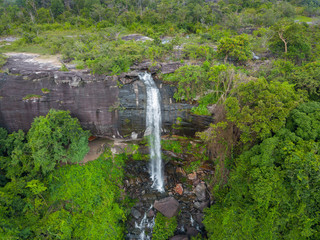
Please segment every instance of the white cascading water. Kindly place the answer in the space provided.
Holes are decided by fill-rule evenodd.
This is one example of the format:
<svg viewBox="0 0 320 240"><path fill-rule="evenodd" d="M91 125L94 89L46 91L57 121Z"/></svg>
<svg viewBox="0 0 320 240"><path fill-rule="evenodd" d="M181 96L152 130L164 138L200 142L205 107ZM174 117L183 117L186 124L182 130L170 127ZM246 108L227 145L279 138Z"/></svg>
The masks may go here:
<svg viewBox="0 0 320 240"><path fill-rule="evenodd" d="M149 233L152 233L153 228L155 224L155 218L154 216L151 220L147 218L147 214L145 213L143 218L139 224L136 221L135 224L135 228L140 230L139 239L140 240L149 240L152 238L147 234L146 233L146 229L148 234ZM148 211L150 211L153 207L153 205L151 205Z"/></svg>
<svg viewBox="0 0 320 240"><path fill-rule="evenodd" d="M146 127L145 136L148 136L149 141L150 155L150 175L153 182L152 187L156 189L160 192L164 192L164 176L161 155L161 106L160 101L161 99L159 90L156 85L152 78L151 74L147 73L140 73L139 76L140 80L145 84L146 88L147 96L146 119Z"/></svg>

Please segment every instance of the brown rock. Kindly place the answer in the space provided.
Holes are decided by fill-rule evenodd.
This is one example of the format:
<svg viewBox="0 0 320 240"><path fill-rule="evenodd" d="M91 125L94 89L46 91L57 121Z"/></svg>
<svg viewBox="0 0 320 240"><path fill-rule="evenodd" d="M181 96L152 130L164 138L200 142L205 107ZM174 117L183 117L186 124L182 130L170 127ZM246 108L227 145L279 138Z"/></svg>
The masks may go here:
<svg viewBox="0 0 320 240"><path fill-rule="evenodd" d="M187 235L192 236L197 236L198 232L199 233L195 227L190 226L188 227L187 228Z"/></svg>
<svg viewBox="0 0 320 240"><path fill-rule="evenodd" d="M155 215L154 211L153 210L149 210L147 214L147 217L150 218L154 217Z"/></svg>
<svg viewBox="0 0 320 240"><path fill-rule="evenodd" d="M194 172L190 174L188 174L188 179L193 181L194 180L198 179L197 178L197 174Z"/></svg>
<svg viewBox="0 0 320 240"><path fill-rule="evenodd" d="M162 70L162 74L167 74L175 72L175 70L176 70L180 67L184 65L179 62L170 62L168 63L162 63L161 65L162 69L160 70Z"/></svg>
<svg viewBox="0 0 320 240"><path fill-rule="evenodd" d="M183 195L184 188L183 190L182 183L181 185L180 183L176 185L174 189L175 192L180 195Z"/></svg>
<svg viewBox="0 0 320 240"><path fill-rule="evenodd" d="M177 175L179 172L182 176L186 176L186 172L180 167L179 166L176 170Z"/></svg>
<svg viewBox="0 0 320 240"><path fill-rule="evenodd" d="M156 200L154 203L154 208L167 217L170 218L177 215L178 213L179 207L179 203L175 198L171 197L167 197L158 201Z"/></svg>

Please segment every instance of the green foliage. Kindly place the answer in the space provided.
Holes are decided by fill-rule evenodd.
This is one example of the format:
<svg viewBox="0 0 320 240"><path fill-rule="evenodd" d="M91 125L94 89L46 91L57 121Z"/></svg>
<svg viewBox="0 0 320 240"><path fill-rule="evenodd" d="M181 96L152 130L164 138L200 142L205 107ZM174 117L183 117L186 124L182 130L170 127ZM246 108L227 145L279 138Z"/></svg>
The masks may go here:
<svg viewBox="0 0 320 240"><path fill-rule="evenodd" d="M24 100L30 100L39 99L43 97L41 95L33 94L29 94L22 99Z"/></svg>
<svg viewBox="0 0 320 240"><path fill-rule="evenodd" d="M210 62L205 61L202 66L194 65L186 65L179 68L175 73L170 75L164 76L164 80L169 82L176 83L177 87L177 90L174 95L174 98L179 101L184 100L192 102L193 101L200 98L199 103L200 103L199 107L193 109L193 112L197 114L210 114L206 108L208 104L213 104L220 99L221 96L226 97L232 87L234 82L239 76L236 75L234 70L231 66L225 65L218 65L210 66Z"/></svg>
<svg viewBox="0 0 320 240"><path fill-rule="evenodd" d="M311 63L305 65L305 66L295 69L295 71L290 75L289 79L290 79L292 83L294 83L296 88L305 90L308 92L310 99L315 100L319 100L320 92L319 83L320 71L320 67L319 69L320 63L318 62L313 62Z"/></svg>
<svg viewBox="0 0 320 240"><path fill-rule="evenodd" d="M187 44L189 45L185 45L183 49L184 57L190 59L208 61L212 61L214 58L215 53L213 48L210 46L205 45Z"/></svg>
<svg viewBox="0 0 320 240"><path fill-rule="evenodd" d="M232 58L232 59L237 61L244 62L250 59L252 55L252 52L250 43L248 35L243 34L232 38L227 37L223 38L219 41L218 49L217 51L218 55L225 59L223 60L226 62L228 58Z"/></svg>
<svg viewBox="0 0 320 240"><path fill-rule="evenodd" d="M62 1L60 0L51 0L51 9L52 13L54 16L55 17L56 17L61 14L63 13L64 9L64 5Z"/></svg>
<svg viewBox="0 0 320 240"><path fill-rule="evenodd" d="M283 128L273 137L265 139L262 143L243 153L235 161L235 167L230 174L228 186L223 198L219 201L206 212L204 223L210 239L315 239L319 238L319 183L319 142L314 140L315 134L302 134L304 139L299 137L304 129L309 130L319 124L318 112L320 108L319 103L307 103L294 110L288 123L290 130ZM314 122L313 126L308 125L308 120ZM296 121L291 121L297 117ZM303 120L307 121L306 125Z"/></svg>
<svg viewBox="0 0 320 240"><path fill-rule="evenodd" d="M174 94L174 98L178 100L182 100L191 101L199 94L203 93L206 89L206 84L205 86L206 78L207 76L205 71L201 66L193 65L186 65L184 66L179 68L174 74L175 75L170 76L165 79L167 81L172 81L177 82L178 86L177 92Z"/></svg>
<svg viewBox="0 0 320 240"><path fill-rule="evenodd" d="M2 128L0 128L0 156L3 156L5 154L6 150L6 144L8 133L6 129Z"/></svg>
<svg viewBox="0 0 320 240"><path fill-rule="evenodd" d="M177 227L177 221L176 217L168 218L164 216L161 213L157 213L155 220L155 224L153 230L152 239L157 240L164 240L168 239L175 234L174 233L174 232Z"/></svg>
<svg viewBox="0 0 320 240"><path fill-rule="evenodd" d="M198 115L208 115L212 114L208 111L207 107L208 105L213 103L217 101L215 94L211 93L210 93L199 99L199 105L197 107L193 107L191 110L192 113Z"/></svg>
<svg viewBox="0 0 320 240"><path fill-rule="evenodd" d="M31 179L35 176L34 168L34 164L33 160L30 155L30 149L28 145L25 133L21 130L8 135L7 139L5 140L5 144L6 154L8 157L3 159L2 167L6 172L6 177L10 179L20 178L23 177L27 179Z"/></svg>
<svg viewBox="0 0 320 240"><path fill-rule="evenodd" d="M48 176L48 180L50 195L49 201L54 205L62 201L64 208L60 210L63 214L59 213L59 216L49 215L49 220L44 218L45 224L38 233L39 235L43 231L53 237L56 234L69 236L72 229L72 238L79 239L123 239L124 228L122 223L125 219L125 214L124 210L118 202L121 193L119 187L122 181L123 175L122 167L125 159L125 155L116 155L113 159L112 154L109 150L99 159L89 163L84 166L74 165L61 168ZM48 232L46 229L51 226L58 232ZM50 218L59 218L60 221L54 222ZM65 222L66 227L60 224L61 220Z"/></svg>
<svg viewBox="0 0 320 240"><path fill-rule="evenodd" d="M320 103L318 102L309 102L300 105L296 109L292 110L287 121L286 127L291 131L293 132L299 137L305 140L310 140L317 141L317 143L320 139L320 125L319 127L320 119L320 113L319 111L320 107Z"/></svg>
<svg viewBox="0 0 320 240"><path fill-rule="evenodd" d="M0 69L7 61L7 59L4 55L0 54Z"/></svg>
<svg viewBox="0 0 320 240"><path fill-rule="evenodd" d="M266 76L267 80L272 81L278 81L282 82L287 81L290 79L290 76L295 69L295 65L290 61L279 59L277 60L276 60L272 63L272 67L268 73L268 76Z"/></svg>
<svg viewBox="0 0 320 240"><path fill-rule="evenodd" d="M50 90L46 88L42 88L41 91L45 94L50 93Z"/></svg>
<svg viewBox="0 0 320 240"><path fill-rule="evenodd" d="M51 20L50 12L49 10L44 8L41 8L37 10L37 22L42 23L49 23Z"/></svg>
<svg viewBox="0 0 320 240"><path fill-rule="evenodd" d="M270 40L269 46L271 51L278 56L282 56L287 57L293 60L298 63L300 63L305 60L309 60L311 53L311 46L310 39L307 34L301 34L308 31L308 26L303 24L293 23L286 21L281 21L273 26L274 35Z"/></svg>
<svg viewBox="0 0 320 240"><path fill-rule="evenodd" d="M65 66L67 65L62 64L61 69L59 70L64 71L65 71L65 72L70 70Z"/></svg>
<svg viewBox="0 0 320 240"><path fill-rule="evenodd" d="M235 124L241 130L241 141L244 143L252 141L254 142L257 139L263 139L271 136L284 126L286 119L288 116L290 111L298 105L302 100L302 95L295 93L294 86L287 83L272 82L268 83L265 79L259 79L255 81L250 81L247 83L241 84L233 91L234 95L228 98L225 103L227 114L227 119Z"/></svg>
<svg viewBox="0 0 320 240"><path fill-rule="evenodd" d="M52 110L44 117L42 116L35 118L31 128L28 133L28 144L31 150L31 154L35 165L36 170L39 170L46 174L54 169L58 164L67 162L74 163L81 161L86 153L88 152L88 139L89 133L81 128L78 119L72 118L68 112L64 111Z"/></svg>
<svg viewBox="0 0 320 240"><path fill-rule="evenodd" d="M111 151L107 151L96 161L90 162L85 165L68 165L51 172L46 178L41 180L36 178L26 181L22 178L14 178L3 187L0 187L0 231L1 237L5 236L14 239L124 239L124 224L126 213L125 209L119 200L122 195L120 187L123 176L123 167L126 156L125 154L112 156Z"/></svg>
<svg viewBox="0 0 320 240"><path fill-rule="evenodd" d="M195 161L194 161L189 164L188 166L184 167L184 169L188 175L189 174L195 172L196 172L201 165L201 161L200 159Z"/></svg>
<svg viewBox="0 0 320 240"><path fill-rule="evenodd" d="M183 148L180 142L181 141L175 140L162 140L161 142L161 146L163 150L175 152L174 153L180 154L183 153Z"/></svg>

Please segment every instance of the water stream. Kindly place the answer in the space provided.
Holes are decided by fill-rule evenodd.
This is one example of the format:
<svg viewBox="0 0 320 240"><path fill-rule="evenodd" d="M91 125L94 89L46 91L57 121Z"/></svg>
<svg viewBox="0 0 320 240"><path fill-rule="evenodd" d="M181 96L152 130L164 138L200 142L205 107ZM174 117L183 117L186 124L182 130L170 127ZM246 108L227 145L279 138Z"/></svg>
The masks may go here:
<svg viewBox="0 0 320 240"><path fill-rule="evenodd" d="M153 182L152 187L160 192L164 192L164 176L161 155L161 105L160 103L161 99L159 90L156 85L150 73L140 73L139 76L140 80L145 84L146 88L147 96L146 119L146 127L145 136L148 136L149 141L150 155L150 175Z"/></svg>

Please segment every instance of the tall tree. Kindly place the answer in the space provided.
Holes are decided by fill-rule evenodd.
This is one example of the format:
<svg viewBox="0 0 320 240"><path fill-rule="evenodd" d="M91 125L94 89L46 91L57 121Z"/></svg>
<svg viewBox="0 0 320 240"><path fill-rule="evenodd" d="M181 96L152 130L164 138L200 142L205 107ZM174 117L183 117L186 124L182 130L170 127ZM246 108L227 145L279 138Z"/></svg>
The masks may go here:
<svg viewBox="0 0 320 240"><path fill-rule="evenodd" d="M53 170L58 164L70 162L71 163L79 162L89 150L88 145L88 139L89 133L81 128L78 119L71 117L68 111L58 111L53 109L44 117L42 116L35 118L31 128L28 133L28 144L30 147L36 170L40 170L45 174Z"/></svg>

